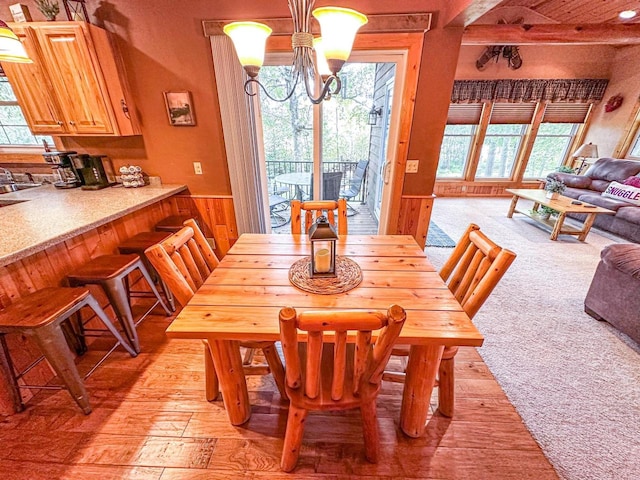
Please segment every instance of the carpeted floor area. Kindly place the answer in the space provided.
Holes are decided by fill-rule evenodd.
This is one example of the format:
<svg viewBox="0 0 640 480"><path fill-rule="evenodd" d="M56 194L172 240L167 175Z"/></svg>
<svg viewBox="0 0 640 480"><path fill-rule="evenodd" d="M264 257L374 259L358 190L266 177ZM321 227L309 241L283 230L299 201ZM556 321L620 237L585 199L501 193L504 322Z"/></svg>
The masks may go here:
<svg viewBox="0 0 640 480"><path fill-rule="evenodd" d="M456 240L470 222L477 223L494 241L516 252L519 256L474 320L485 337L485 344L478 350L539 444L562 478L572 480L628 480L640 478L640 347L608 324L595 320L583 312L583 302L602 250L608 244L624 241L593 229L584 243L562 234L557 242L549 240L549 231L518 215L511 219L505 218L510 199L459 199L437 198L431 218ZM441 266L452 250L428 247L425 252L436 266Z"/></svg>

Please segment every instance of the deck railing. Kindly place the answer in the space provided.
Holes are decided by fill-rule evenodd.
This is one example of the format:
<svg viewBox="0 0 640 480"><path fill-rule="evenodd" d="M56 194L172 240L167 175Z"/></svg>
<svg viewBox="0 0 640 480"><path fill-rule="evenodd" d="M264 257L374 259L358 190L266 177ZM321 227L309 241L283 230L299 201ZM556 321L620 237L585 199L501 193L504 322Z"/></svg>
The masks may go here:
<svg viewBox="0 0 640 480"><path fill-rule="evenodd" d="M313 171L313 163L301 161L278 161L266 160L267 176L271 192L277 192L282 188L290 188L289 198L295 197L295 186L283 184L276 181L276 177L281 174L298 172L309 173ZM323 161L323 173L343 171L340 190L345 190L349 187L349 183L355 171L358 162L334 161ZM367 186L367 174L365 173L362 187L358 195L349 200L352 201L363 202L366 194ZM310 185L308 186L298 186L308 196L310 192Z"/></svg>

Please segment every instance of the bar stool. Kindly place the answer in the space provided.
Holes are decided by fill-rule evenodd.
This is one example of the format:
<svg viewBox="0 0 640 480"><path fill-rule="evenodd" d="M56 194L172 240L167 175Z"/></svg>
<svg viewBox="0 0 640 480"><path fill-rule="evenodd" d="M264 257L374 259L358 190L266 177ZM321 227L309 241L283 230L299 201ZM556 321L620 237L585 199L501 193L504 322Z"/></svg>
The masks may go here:
<svg viewBox="0 0 640 480"><path fill-rule="evenodd" d="M153 266L149 261L144 253L146 249L156 244L160 243L169 237L171 233L167 231L154 231L150 232L142 232L126 240L117 247L120 254L138 254L148 271L156 285L159 285L169 305L171 311L175 311L175 302L172 293L158 274ZM147 297L152 295L146 292L137 292L129 291L130 297L134 294Z"/></svg>
<svg viewBox="0 0 640 480"><path fill-rule="evenodd" d="M189 215L174 215L167 217L156 224L154 228L157 231L161 231L174 233L178 231L183 228L185 221L193 217Z"/></svg>
<svg viewBox="0 0 640 480"><path fill-rule="evenodd" d="M171 316L171 311L163 301L150 275L140 257L134 253L125 255L106 255L95 258L82 266L67 277L71 286L78 286L90 284L99 285L104 290L129 341L135 351L139 353L140 349L136 326L146 318L156 305L160 304L166 312L167 316ZM127 276L137 269L142 274L156 298L156 302L144 313L138 321L134 322L129 299Z"/></svg>
<svg viewBox="0 0 640 480"><path fill-rule="evenodd" d="M138 355L121 335L87 288L59 288L45 288L20 299L0 312L0 372L9 388L16 413L25 409L19 388L50 389L65 388L85 414L89 414L91 410L86 389L74 363L74 357L67 343L61 326L62 322L86 306L90 307L118 341L115 345L84 378L86 378L121 344L133 358ZM9 333L23 334L35 340L43 355L21 372L16 371L11 360L5 337ZM63 381L64 386L19 385L17 381L43 359L47 360L58 376Z"/></svg>

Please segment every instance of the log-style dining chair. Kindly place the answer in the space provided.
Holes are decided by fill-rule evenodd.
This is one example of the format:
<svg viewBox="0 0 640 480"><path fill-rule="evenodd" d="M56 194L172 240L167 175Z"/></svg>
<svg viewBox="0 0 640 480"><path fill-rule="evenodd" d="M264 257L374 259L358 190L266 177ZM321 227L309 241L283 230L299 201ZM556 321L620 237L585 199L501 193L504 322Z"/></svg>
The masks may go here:
<svg viewBox="0 0 640 480"><path fill-rule="evenodd" d="M345 198L334 201L327 200L319 201L309 201L301 202L298 200L291 200L291 230L292 234L302 234L302 211L306 212L304 222L305 228L305 232L307 232L317 217L322 215L326 216L330 224L336 226L336 216L335 212L337 209L337 228L339 236L348 234L347 217L347 203Z"/></svg>
<svg viewBox="0 0 640 480"><path fill-rule="evenodd" d="M165 240L146 249L145 254L160 276L174 295L175 299L184 307L210 274L219 264L219 260L196 223L192 218L184 222L184 228L169 237ZM239 346L248 349L244 368L245 375L271 373L283 398L285 398L284 379L284 368L275 346L274 342L260 341L258 342L239 342ZM209 402L215 400L219 392L219 385L213 362L210 342L204 341L206 397ZM253 351L257 348L262 349L268 365L268 370L262 365L251 366L250 361Z"/></svg>
<svg viewBox="0 0 640 480"><path fill-rule="evenodd" d="M499 246L487 237L476 224L470 224L455 247L451 255L440 270L439 274L469 317L473 318L492 292L515 259L517 254ZM438 388L438 408L441 414L448 417L453 417L455 399L454 392L455 381L454 376L455 356L459 348L446 346L444 350L439 368L436 384ZM385 371L383 379L389 381L404 382L404 372ZM393 350L392 355L405 357L409 356L410 346L398 345Z"/></svg>
<svg viewBox="0 0 640 480"><path fill-rule="evenodd" d="M290 402L281 463L282 470L288 472L294 469L297 462L304 432L304 424L308 411L333 411L360 408L362 418L366 458L373 463L377 463L379 446L378 429L376 413L376 400L380 387L383 371L406 318L404 308L393 304L387 311L328 310L298 312L291 307L281 308L279 316L280 336L286 363L286 389ZM307 333L307 342L298 342L298 330ZM355 343L347 343L350 330L355 336ZM379 332L374 346L371 338Z"/></svg>

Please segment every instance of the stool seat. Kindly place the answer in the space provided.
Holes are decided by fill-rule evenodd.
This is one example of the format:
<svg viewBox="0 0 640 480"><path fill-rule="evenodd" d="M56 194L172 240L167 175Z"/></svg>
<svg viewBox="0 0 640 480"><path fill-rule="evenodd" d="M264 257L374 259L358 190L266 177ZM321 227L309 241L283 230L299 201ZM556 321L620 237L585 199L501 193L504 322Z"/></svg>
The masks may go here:
<svg viewBox="0 0 640 480"><path fill-rule="evenodd" d="M156 231L163 231L175 233L176 232L183 228L185 221L193 217L190 215L174 215L167 217L159 222L154 227Z"/></svg>
<svg viewBox="0 0 640 480"><path fill-rule="evenodd" d="M81 266L75 271L67 276L76 282L86 282L90 281L111 279L122 275L127 270L131 268L134 264L140 260L139 256L135 254L127 254L123 255L106 255L98 257Z"/></svg>
<svg viewBox="0 0 640 480"><path fill-rule="evenodd" d="M89 290L85 288L45 288L20 299L0 312L0 332L6 333L18 331L27 328L36 328L53 322L67 311L84 300L89 294Z"/></svg>
<svg viewBox="0 0 640 480"><path fill-rule="evenodd" d="M138 354L121 335L87 288L57 288L51 287L43 289L19 299L0 312L0 376L9 386L15 410L19 412L24 409L20 388L31 388L40 389L46 387L41 385L18 384L19 380L39 362L45 358L65 387L46 386L48 388L65 388L85 414L89 414L91 410L86 390L77 369L63 330L64 322L86 306L90 307L98 318L118 341L90 372L87 376L112 352L121 345L134 357ZM42 352L42 356L21 372L14 368L5 335L17 333L30 338L36 343Z"/></svg>
<svg viewBox="0 0 640 480"><path fill-rule="evenodd" d="M171 235L171 233L167 231L151 231L149 232L142 232L126 240L118 245L119 252L123 254L136 253L142 255L146 249L155 244L157 244L163 241Z"/></svg>

